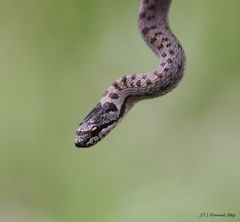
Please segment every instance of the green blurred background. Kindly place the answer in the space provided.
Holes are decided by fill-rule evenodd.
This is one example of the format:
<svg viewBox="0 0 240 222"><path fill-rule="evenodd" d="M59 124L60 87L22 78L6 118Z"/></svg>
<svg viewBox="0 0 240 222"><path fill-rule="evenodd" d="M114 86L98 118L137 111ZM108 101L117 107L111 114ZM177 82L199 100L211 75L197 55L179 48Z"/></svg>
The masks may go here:
<svg viewBox="0 0 240 222"><path fill-rule="evenodd" d="M0 98L1 106L0 125L0 222L75 222L79 221L90 222L141 222L152 221L189 222L201 220L198 215L203 212L226 213L240 213L240 99L240 69L239 65L240 37L240 0L210 0L195 1L189 0L173 1L170 16L171 26L183 45L187 56L187 68L185 76L178 88L164 97L139 103L127 116L123 122L103 141L90 149L75 149L73 140L76 128L85 115L94 107L109 84L124 74L151 71L159 62L140 37L137 26L137 12L140 0L91 0L40 0L0 0ZM240 221L240 216L236 215L235 221Z"/></svg>

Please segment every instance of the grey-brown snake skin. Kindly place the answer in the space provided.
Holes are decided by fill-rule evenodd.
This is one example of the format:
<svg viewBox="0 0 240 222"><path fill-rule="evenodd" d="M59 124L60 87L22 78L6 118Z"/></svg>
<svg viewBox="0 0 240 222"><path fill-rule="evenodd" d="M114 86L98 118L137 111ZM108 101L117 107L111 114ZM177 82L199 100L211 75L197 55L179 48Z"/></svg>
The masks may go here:
<svg viewBox="0 0 240 222"><path fill-rule="evenodd" d="M142 0L140 5L138 22L140 33L147 44L157 56L160 61L160 63L153 72L151 72L144 74L134 74L126 75L112 84L103 95L100 101L79 126L76 132L75 141L76 147L89 147L97 143L113 129L125 115L130 108L137 102L141 100L161 96L174 89L183 77L185 62L184 52L179 42L169 29L168 20L168 13L171 2L171 0Z"/></svg>

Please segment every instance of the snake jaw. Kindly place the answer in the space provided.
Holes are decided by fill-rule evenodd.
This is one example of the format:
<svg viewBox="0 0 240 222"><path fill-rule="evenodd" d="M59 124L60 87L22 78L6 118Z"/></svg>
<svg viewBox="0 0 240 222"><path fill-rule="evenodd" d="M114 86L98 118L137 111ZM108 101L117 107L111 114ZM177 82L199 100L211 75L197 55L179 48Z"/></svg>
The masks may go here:
<svg viewBox="0 0 240 222"><path fill-rule="evenodd" d="M83 148L86 147L84 142L80 137L76 136L75 139L75 146L79 148Z"/></svg>
<svg viewBox="0 0 240 222"><path fill-rule="evenodd" d="M97 138L97 136L92 138L86 142L87 141L83 140L85 139L77 136L75 138L75 146L79 148L87 148L94 145L95 144L100 140L98 136Z"/></svg>
<svg viewBox="0 0 240 222"><path fill-rule="evenodd" d="M100 141L100 138L97 136L96 135L94 136L88 131L80 131L78 130L75 137L75 146L79 148L87 148L95 144L99 141Z"/></svg>

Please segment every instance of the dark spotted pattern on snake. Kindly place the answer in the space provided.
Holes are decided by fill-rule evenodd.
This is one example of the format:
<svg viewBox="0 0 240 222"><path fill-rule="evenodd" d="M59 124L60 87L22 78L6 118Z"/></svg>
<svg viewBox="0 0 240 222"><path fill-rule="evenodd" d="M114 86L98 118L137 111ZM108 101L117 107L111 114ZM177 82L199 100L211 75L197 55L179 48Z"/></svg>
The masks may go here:
<svg viewBox="0 0 240 222"><path fill-rule="evenodd" d="M182 78L183 76L185 62L185 58L183 50L179 42L169 29L168 18L168 13L171 2L171 0L142 0L140 5L138 22L140 33L147 44L157 56L159 58L160 62L154 71L144 74L129 74L114 82L106 91L97 105L83 121L79 126L76 132L75 141L76 147L89 147L97 143L111 131L120 121L134 104L140 100L152 98L164 95L176 87Z"/></svg>

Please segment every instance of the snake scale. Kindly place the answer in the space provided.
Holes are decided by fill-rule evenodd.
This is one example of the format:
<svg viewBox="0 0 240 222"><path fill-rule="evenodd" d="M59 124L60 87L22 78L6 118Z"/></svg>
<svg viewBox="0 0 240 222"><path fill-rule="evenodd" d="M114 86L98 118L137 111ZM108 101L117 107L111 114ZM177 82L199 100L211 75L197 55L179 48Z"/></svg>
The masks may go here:
<svg viewBox="0 0 240 222"><path fill-rule="evenodd" d="M116 81L108 88L95 108L90 112L77 129L75 139L75 143L76 147L81 147L85 148L94 145L107 135L120 121L134 104L139 101L145 99L152 98L164 95L176 87L182 78L183 77L185 62L185 57L184 52L179 42L170 30L168 23L168 12L171 4L171 0L141 0L139 12L138 24L141 35L146 43L158 57L160 61L160 63L153 72L142 74L132 74L126 75Z"/></svg>

